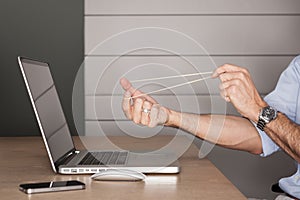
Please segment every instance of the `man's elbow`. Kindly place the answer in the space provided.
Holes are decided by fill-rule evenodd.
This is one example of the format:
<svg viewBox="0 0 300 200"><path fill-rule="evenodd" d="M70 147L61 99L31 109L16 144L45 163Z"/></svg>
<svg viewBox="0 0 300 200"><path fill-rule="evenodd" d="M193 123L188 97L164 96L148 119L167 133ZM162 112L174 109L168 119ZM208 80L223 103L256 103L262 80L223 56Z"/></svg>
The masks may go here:
<svg viewBox="0 0 300 200"><path fill-rule="evenodd" d="M260 149L254 149L249 151L249 153L256 155L259 155L263 153L262 148Z"/></svg>

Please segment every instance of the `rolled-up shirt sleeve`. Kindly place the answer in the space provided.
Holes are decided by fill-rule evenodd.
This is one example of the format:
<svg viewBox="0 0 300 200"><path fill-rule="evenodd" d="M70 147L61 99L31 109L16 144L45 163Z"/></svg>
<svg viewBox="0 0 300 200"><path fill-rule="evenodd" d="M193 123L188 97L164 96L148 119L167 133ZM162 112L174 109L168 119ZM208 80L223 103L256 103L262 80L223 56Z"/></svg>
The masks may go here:
<svg viewBox="0 0 300 200"><path fill-rule="evenodd" d="M277 84L276 88L268 95L264 99L269 105L275 107L279 111L283 113L291 120L299 124L299 118L300 110L299 106L297 106L300 99L299 95L300 69L300 56L297 56L289 65L285 71L281 75ZM257 128L257 130L261 138L263 152L260 156L267 156L271 154L280 150L280 149L265 132Z"/></svg>
<svg viewBox="0 0 300 200"><path fill-rule="evenodd" d="M265 157L270 155L275 152L279 151L280 149L272 140L264 131L262 131L256 127L261 139L262 145L262 149L263 151L261 155L260 153L260 156Z"/></svg>

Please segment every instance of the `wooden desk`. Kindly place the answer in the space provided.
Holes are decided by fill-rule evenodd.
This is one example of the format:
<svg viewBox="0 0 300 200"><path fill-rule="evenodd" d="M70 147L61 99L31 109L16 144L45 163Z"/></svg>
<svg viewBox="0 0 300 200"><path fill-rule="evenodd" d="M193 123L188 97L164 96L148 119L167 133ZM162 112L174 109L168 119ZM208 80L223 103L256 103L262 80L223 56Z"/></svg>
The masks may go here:
<svg viewBox="0 0 300 200"><path fill-rule="evenodd" d="M4 200L41 199L45 200L64 199L80 200L101 199L107 200L110 199L170 199L174 200L191 199L212 199L221 200L228 199L232 200L241 199L246 199L232 184L228 179L223 176L209 160L205 159L199 160L197 156L198 152L196 147L193 144L184 155L180 158L180 162L182 169L181 173L176 175L149 175L145 181L141 182L100 182L92 181L88 175L59 175L54 173L51 168L41 137L19 137L11 138L5 137L0 139L0 157L1 161L0 170L0 199ZM86 183L86 190L26 195L18 190L19 183L60 180L70 180L75 179ZM145 144L142 139L113 137L111 140L121 145L125 145L136 148L145 147ZM148 140L147 145L159 145L164 141L168 140L167 136L158 136ZM78 148L83 147L78 137L75 137L75 143Z"/></svg>

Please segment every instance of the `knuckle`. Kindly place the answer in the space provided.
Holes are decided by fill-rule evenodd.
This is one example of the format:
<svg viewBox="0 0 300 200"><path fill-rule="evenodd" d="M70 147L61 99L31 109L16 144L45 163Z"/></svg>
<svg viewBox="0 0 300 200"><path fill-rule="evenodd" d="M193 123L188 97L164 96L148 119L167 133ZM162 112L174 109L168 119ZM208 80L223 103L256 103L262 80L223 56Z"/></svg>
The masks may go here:
<svg viewBox="0 0 300 200"><path fill-rule="evenodd" d="M233 85L234 86L230 86L228 89L228 92L231 94L236 94L237 90L237 87Z"/></svg>
<svg viewBox="0 0 300 200"><path fill-rule="evenodd" d="M135 114L132 116L132 121L137 124L139 124L141 121L141 117L139 115Z"/></svg>
<svg viewBox="0 0 300 200"><path fill-rule="evenodd" d="M123 96L125 98L130 98L132 94L131 93L130 91L126 91Z"/></svg>
<svg viewBox="0 0 300 200"><path fill-rule="evenodd" d="M246 75L250 74L249 70L246 68L242 68L243 73L247 74Z"/></svg>
<svg viewBox="0 0 300 200"><path fill-rule="evenodd" d="M138 98L135 100L137 104L140 104L144 101L140 98Z"/></svg>
<svg viewBox="0 0 300 200"><path fill-rule="evenodd" d="M123 103L122 106L122 110L124 111L128 111L129 109L129 105Z"/></svg>
<svg viewBox="0 0 300 200"><path fill-rule="evenodd" d="M149 128L153 128L154 127L152 123L150 123L147 125Z"/></svg>
<svg viewBox="0 0 300 200"><path fill-rule="evenodd" d="M224 83L220 83L222 84L219 84L219 90L223 90L224 88Z"/></svg>
<svg viewBox="0 0 300 200"><path fill-rule="evenodd" d="M151 107L151 103L147 101L144 102L144 107L150 108Z"/></svg>
<svg viewBox="0 0 300 200"><path fill-rule="evenodd" d="M236 73L236 77L238 78L242 78L244 75L245 74L241 71L237 72Z"/></svg>
<svg viewBox="0 0 300 200"><path fill-rule="evenodd" d="M153 106L152 107L156 109L159 109L160 105L158 104L153 104Z"/></svg>
<svg viewBox="0 0 300 200"><path fill-rule="evenodd" d="M127 113L126 116L129 120L132 120L132 116L131 115Z"/></svg>
<svg viewBox="0 0 300 200"><path fill-rule="evenodd" d="M240 85L241 81L240 79L235 79L234 78L232 87L237 87L235 86Z"/></svg>
<svg viewBox="0 0 300 200"><path fill-rule="evenodd" d="M223 91L220 91L220 95L223 97L227 96L226 95L226 91L225 90L221 90Z"/></svg>
<svg viewBox="0 0 300 200"><path fill-rule="evenodd" d="M223 82L225 78L224 76L226 75L223 73L219 75L220 80Z"/></svg>
<svg viewBox="0 0 300 200"><path fill-rule="evenodd" d="M232 89L232 93L235 94L237 93L237 87L233 86Z"/></svg>
<svg viewBox="0 0 300 200"><path fill-rule="evenodd" d="M157 126L157 122L153 121L151 121L148 125L148 127L153 128Z"/></svg>
<svg viewBox="0 0 300 200"><path fill-rule="evenodd" d="M239 78L241 79L245 79L247 77L247 73L243 72L239 73Z"/></svg>
<svg viewBox="0 0 300 200"><path fill-rule="evenodd" d="M141 121L136 118L133 118L133 122L136 124L139 124L140 122Z"/></svg>
<svg viewBox="0 0 300 200"><path fill-rule="evenodd" d="M222 66L226 68L232 66L228 63L226 63Z"/></svg>
<svg viewBox="0 0 300 200"><path fill-rule="evenodd" d="M146 121L145 120L141 120L141 124L143 125L147 125Z"/></svg>

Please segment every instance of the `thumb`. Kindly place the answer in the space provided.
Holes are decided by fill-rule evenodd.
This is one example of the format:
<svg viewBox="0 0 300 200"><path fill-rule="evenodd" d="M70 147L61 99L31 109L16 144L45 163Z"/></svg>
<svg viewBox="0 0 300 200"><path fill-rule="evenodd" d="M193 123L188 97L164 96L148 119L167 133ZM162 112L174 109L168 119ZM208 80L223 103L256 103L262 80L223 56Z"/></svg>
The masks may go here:
<svg viewBox="0 0 300 200"><path fill-rule="evenodd" d="M122 87L125 91L128 91L132 94L136 93L137 91L134 87L133 89L131 82L127 79L123 77L123 78L120 79L120 83Z"/></svg>
<svg viewBox="0 0 300 200"><path fill-rule="evenodd" d="M126 91L132 87L132 85L129 80L123 77L123 78L120 79L120 83L123 89Z"/></svg>

